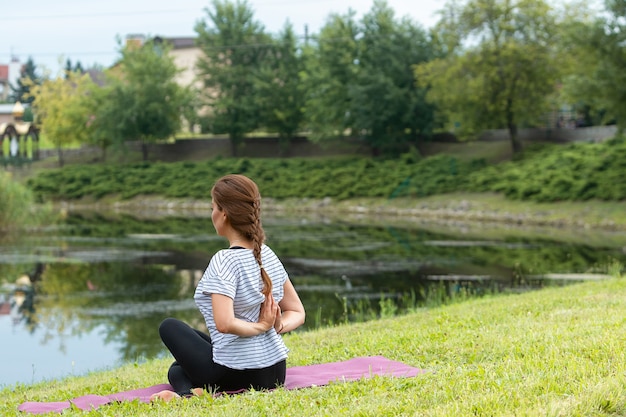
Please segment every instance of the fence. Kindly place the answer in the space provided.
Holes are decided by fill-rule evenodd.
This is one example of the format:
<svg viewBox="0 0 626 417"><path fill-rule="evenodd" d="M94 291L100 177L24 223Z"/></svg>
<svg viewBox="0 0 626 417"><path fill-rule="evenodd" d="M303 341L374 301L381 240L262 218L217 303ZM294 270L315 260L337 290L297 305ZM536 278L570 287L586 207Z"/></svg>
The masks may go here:
<svg viewBox="0 0 626 417"><path fill-rule="evenodd" d="M275 137L255 137L244 139L237 153L239 157L307 157L353 155L372 155L372 150L365 141L357 138L348 138L318 143L312 142L305 137L292 138L288 147L282 148L279 139ZM233 153L230 140L226 138L180 138L171 143L149 144L149 160L168 162L183 160L200 160L218 157L232 157ZM572 129L568 128L556 129L519 129L518 138L524 142L541 141L552 141L558 143L577 142L581 141L598 142L615 136L617 132L616 126L598 126ZM98 147L84 146L76 149L64 149L63 154L67 161L92 154L95 160L102 153ZM477 140L484 141L509 141L509 132L505 129L487 130ZM57 149L39 150L39 160L57 156ZM140 152L142 145L138 142L131 142L126 145L131 152ZM454 139L454 135L444 134L434 140L450 141Z"/></svg>

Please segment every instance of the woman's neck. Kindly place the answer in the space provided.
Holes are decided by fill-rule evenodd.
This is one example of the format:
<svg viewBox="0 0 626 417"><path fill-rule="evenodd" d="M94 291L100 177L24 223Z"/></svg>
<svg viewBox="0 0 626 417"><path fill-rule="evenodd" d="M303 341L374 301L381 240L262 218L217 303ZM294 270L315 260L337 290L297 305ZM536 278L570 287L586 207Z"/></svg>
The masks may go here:
<svg viewBox="0 0 626 417"><path fill-rule="evenodd" d="M229 243L229 247L242 247L248 249L252 249L253 247L253 243L251 240L243 238L238 235L234 235L236 236L227 236Z"/></svg>

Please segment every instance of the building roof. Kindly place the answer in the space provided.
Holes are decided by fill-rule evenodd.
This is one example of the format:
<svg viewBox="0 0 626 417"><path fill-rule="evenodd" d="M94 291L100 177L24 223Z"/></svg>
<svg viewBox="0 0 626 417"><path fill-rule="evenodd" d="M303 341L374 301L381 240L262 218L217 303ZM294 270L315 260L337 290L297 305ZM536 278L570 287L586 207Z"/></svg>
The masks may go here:
<svg viewBox="0 0 626 417"><path fill-rule="evenodd" d="M11 115L15 106L15 103L10 103L8 104L0 104L0 114L6 114ZM27 104L23 104L21 105L25 108L29 107L29 105Z"/></svg>
<svg viewBox="0 0 626 417"><path fill-rule="evenodd" d="M89 76L94 83L101 87L105 85L106 83L106 78L105 74L103 70L94 68L90 68L85 71Z"/></svg>
<svg viewBox="0 0 626 417"><path fill-rule="evenodd" d="M169 38L163 38L163 40L171 44L173 49L179 49L192 48L196 47L196 37L171 37Z"/></svg>

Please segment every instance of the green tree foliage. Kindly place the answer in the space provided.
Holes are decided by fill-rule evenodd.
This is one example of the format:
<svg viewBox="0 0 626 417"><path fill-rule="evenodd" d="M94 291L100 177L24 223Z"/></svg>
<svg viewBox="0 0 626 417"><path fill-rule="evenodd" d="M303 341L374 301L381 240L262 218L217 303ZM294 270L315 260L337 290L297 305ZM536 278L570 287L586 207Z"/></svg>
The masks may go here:
<svg viewBox="0 0 626 417"><path fill-rule="evenodd" d="M178 72L172 57L168 55L168 47L157 40L150 40L141 46L127 45L121 49L122 58L119 63L119 68L115 71L116 75L109 77L105 90L95 95L95 104L101 103L105 107L95 106L91 118L94 122L94 129L102 129L98 134L99 141L110 136L122 141L139 140L142 145L143 157L146 161L148 154L148 144L168 138L179 131L184 107L191 102L188 89L180 86L174 79Z"/></svg>
<svg viewBox="0 0 626 417"><path fill-rule="evenodd" d="M254 19L253 11L246 1L231 2L227 0L213 0L210 7L205 9L207 17L196 25L195 29L198 34L197 42L204 55L197 64L199 75L205 87L203 97L210 110L205 123L209 131L216 133L225 133L229 135L235 156L244 136L255 129L260 125L260 115L255 80L272 43L271 38L265 33L263 25Z"/></svg>
<svg viewBox="0 0 626 417"><path fill-rule="evenodd" d="M304 89L300 79L304 67L303 58L299 51L298 42L292 26L287 23L265 59L257 76L255 85L258 96L257 103L260 109L263 127L272 132L278 132L282 150L286 151L290 140L300 130L304 117Z"/></svg>
<svg viewBox="0 0 626 417"><path fill-rule="evenodd" d="M385 1L377 0L361 21L356 21L354 12L350 11L344 15L334 14L329 17L316 40L316 44L307 49L307 64L306 79L308 92L306 110L308 126L313 133L312 139L317 140L334 137L347 133L365 137L375 153L403 147L409 139L415 139L421 134L429 134L432 126L432 108L425 100L425 88L416 86L412 66L432 58L430 41L426 33L408 18L397 20L394 13Z"/></svg>
<svg viewBox="0 0 626 417"><path fill-rule="evenodd" d="M105 162L108 149L113 145L121 145L123 136L121 130L122 126L119 122L123 119L126 106L132 106L132 97L128 94L123 93L124 87L122 83L112 82L114 83L102 87L96 86L91 90L84 104L88 114L85 126L87 133L86 143L97 146L101 149L101 161Z"/></svg>
<svg viewBox="0 0 626 417"><path fill-rule="evenodd" d="M45 80L41 85L37 85L31 80L27 80L26 84L34 98L33 104L36 121L41 126L41 131L57 148L59 165L63 166L64 162L62 148L71 144L84 143L87 139L87 131L86 127L89 117L86 101L89 97L88 93L94 86L89 75L70 72L53 79Z"/></svg>
<svg viewBox="0 0 626 417"><path fill-rule="evenodd" d="M626 127L626 4L621 0L605 0L605 14L579 14L578 19L570 24L567 31L568 51L576 64L570 74L565 78L563 88L565 98L576 104L583 114L588 112L593 122L602 124L616 121L622 132Z"/></svg>
<svg viewBox="0 0 626 417"><path fill-rule="evenodd" d="M462 136L474 135L485 129L496 128L508 128L513 152L518 153L523 149L517 134L519 126L533 125L547 111L559 77L558 55L555 50L556 21L550 8L544 0L471 0L459 9L455 3L449 3L435 29L443 56L430 62L419 65L416 70L416 76L421 85L430 87L427 98L436 105L446 121L445 128L452 128Z"/></svg>
<svg viewBox="0 0 626 417"><path fill-rule="evenodd" d="M358 65L358 48L357 39L359 32L354 11L350 10L346 15L331 14L317 36L314 44L305 46L305 56L306 70L304 80L307 93L306 110L307 127L311 130L311 140L317 140L339 136L354 129L354 116L350 113L352 106L350 92L350 87L356 76Z"/></svg>
<svg viewBox="0 0 626 417"><path fill-rule="evenodd" d="M41 84L43 80L41 76L37 74L37 69L33 60L30 56L20 71L20 76L17 81L17 85L11 85L11 93L9 96L9 101L31 104L35 98L30 93L31 86Z"/></svg>
<svg viewBox="0 0 626 417"><path fill-rule="evenodd" d="M79 60L73 66L71 59L67 58L65 65L65 72L66 74L71 72L84 73L85 71L82 66L82 65Z"/></svg>
<svg viewBox="0 0 626 417"><path fill-rule="evenodd" d="M425 89L416 86L412 66L432 59L431 45L426 33L407 18L397 21L393 11L385 1L377 0L369 13L364 16L361 25L362 35L359 39L358 70L354 81L350 86L350 93L355 126L359 131L364 132L372 148L377 151L404 145L408 136L413 140L417 139L418 134L431 134L433 114L432 106L425 102Z"/></svg>

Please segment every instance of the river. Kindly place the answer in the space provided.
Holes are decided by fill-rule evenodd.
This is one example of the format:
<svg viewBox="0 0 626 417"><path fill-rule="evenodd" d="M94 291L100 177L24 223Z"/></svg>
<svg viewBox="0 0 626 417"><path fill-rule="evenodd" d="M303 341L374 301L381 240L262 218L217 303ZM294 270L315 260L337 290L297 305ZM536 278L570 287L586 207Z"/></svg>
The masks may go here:
<svg viewBox="0 0 626 417"><path fill-rule="evenodd" d="M166 355L157 333L159 321L168 316L177 317L202 330L205 326L192 300L195 286L212 255L228 243L214 233L209 213L171 213L167 215L107 214L91 211L70 213L61 223L0 242L0 334L4 361L0 387L32 383L95 371ZM453 300L504 292L513 293L539 289L546 286L565 285L587 279L601 279L625 263L626 233L513 227L504 225L422 222L413 219L383 218L328 218L317 216L269 214L264 220L268 243L283 261L307 310L307 323L300 331L341 323L367 320L417 307L429 307Z"/></svg>

